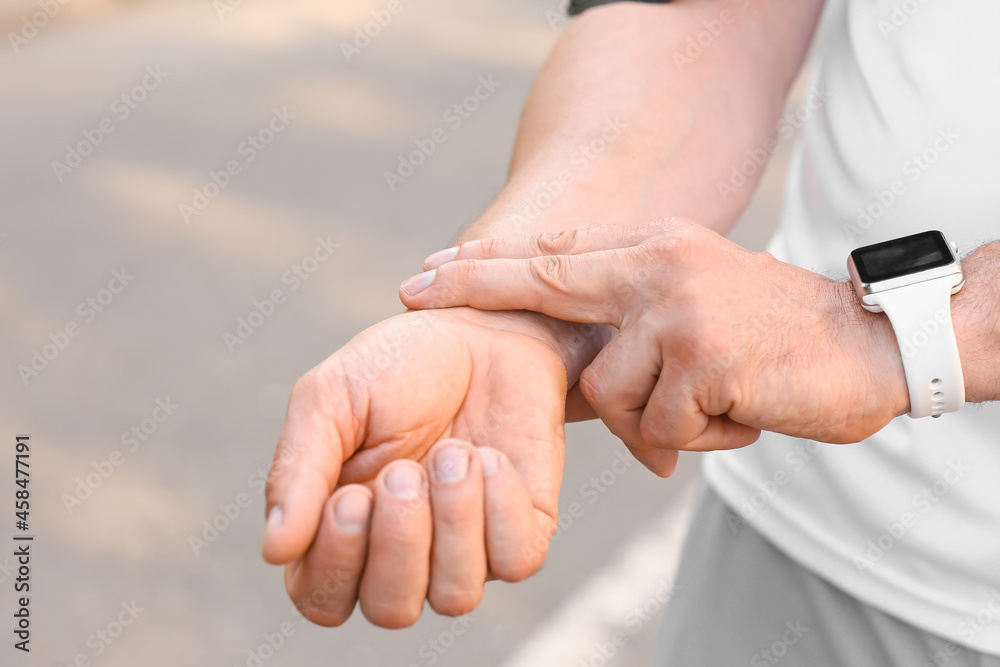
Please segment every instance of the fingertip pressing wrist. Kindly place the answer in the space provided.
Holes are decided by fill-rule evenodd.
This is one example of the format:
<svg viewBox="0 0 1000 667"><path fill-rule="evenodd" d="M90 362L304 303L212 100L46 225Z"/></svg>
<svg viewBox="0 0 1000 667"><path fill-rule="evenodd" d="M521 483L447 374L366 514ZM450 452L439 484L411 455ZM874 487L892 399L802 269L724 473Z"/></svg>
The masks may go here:
<svg viewBox="0 0 1000 667"><path fill-rule="evenodd" d="M469 317L482 318L487 326L518 331L532 336L552 348L562 361L570 387L579 379L580 374L589 365L615 332L614 328L607 325L568 322L530 311L481 311L471 308L463 308Z"/></svg>

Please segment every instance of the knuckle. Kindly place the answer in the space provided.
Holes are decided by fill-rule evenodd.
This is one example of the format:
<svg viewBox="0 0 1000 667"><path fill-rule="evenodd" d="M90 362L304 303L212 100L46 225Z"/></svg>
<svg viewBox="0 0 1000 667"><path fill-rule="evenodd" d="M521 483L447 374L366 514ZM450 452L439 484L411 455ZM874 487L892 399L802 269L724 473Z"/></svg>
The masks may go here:
<svg viewBox="0 0 1000 667"><path fill-rule="evenodd" d="M442 498L440 493L434 494L442 487L432 488L431 499L434 522L434 528L436 532L445 531L449 533L462 533L468 530L475 530L482 521L482 507L476 513L476 505L463 498L452 497Z"/></svg>
<svg viewBox="0 0 1000 667"><path fill-rule="evenodd" d="M374 625L388 629L400 629L409 627L415 624L419 618L422 607L422 600L417 604L405 601L379 602L367 602L362 598L361 605L362 613Z"/></svg>
<svg viewBox="0 0 1000 667"><path fill-rule="evenodd" d="M452 284L460 286L473 280L478 274L481 267L480 260L472 259L454 261L439 267L436 281L439 285L446 284Z"/></svg>
<svg viewBox="0 0 1000 667"><path fill-rule="evenodd" d="M474 610L482 600L482 590L474 588L467 589L456 587L449 587L442 590L431 589L428 601L432 609L438 614L455 617L464 615Z"/></svg>
<svg viewBox="0 0 1000 667"><path fill-rule="evenodd" d="M638 429L639 435L645 446L663 450L674 448L673 444L666 431L658 421L659 420L651 419L645 414L639 425ZM649 461L646 465L655 473L659 476L665 477L670 475L663 475L659 472L663 469L658 460L656 461Z"/></svg>
<svg viewBox="0 0 1000 667"><path fill-rule="evenodd" d="M315 624L324 627L338 627L346 622L350 615L326 610L306 604L298 607L299 611L306 619Z"/></svg>
<svg viewBox="0 0 1000 667"><path fill-rule="evenodd" d="M661 218L642 225L642 230L652 236L667 233L676 227L673 222L674 218Z"/></svg>
<svg viewBox="0 0 1000 667"><path fill-rule="evenodd" d="M679 451L690 452L705 452L719 449L718 445L710 441L703 441L697 445L692 442L678 442L673 447Z"/></svg>
<svg viewBox="0 0 1000 667"><path fill-rule="evenodd" d="M599 407L607 402L607 395L599 371L592 366L588 366L581 374L579 380L580 391L588 403L598 411Z"/></svg>
<svg viewBox="0 0 1000 667"><path fill-rule="evenodd" d="M486 258L502 257L505 249L505 241L499 237L492 237L476 241L479 244L480 256Z"/></svg>
<svg viewBox="0 0 1000 667"><path fill-rule="evenodd" d="M674 235L659 235L646 241L639 247L649 259L655 262L664 262L673 265L685 261L691 252L691 241L685 237Z"/></svg>
<svg viewBox="0 0 1000 667"><path fill-rule="evenodd" d="M719 328L695 309L685 309L688 314L688 323L685 328L673 331L672 345L674 359L685 369L705 380L706 375L717 376L721 370L725 370L723 362L727 361L729 349L728 339Z"/></svg>
<svg viewBox="0 0 1000 667"><path fill-rule="evenodd" d="M544 550L524 550L508 554L491 562L491 568L496 576L505 582L512 583L523 581L537 572L541 567L547 552L547 545Z"/></svg>
<svg viewBox="0 0 1000 667"><path fill-rule="evenodd" d="M570 251L576 244L578 237L578 230L565 230L560 232L548 233L544 233L533 237L534 243L538 252L542 255L555 255L564 254Z"/></svg>
<svg viewBox="0 0 1000 667"><path fill-rule="evenodd" d="M530 264L533 275L545 288L561 293L566 293L568 284L568 264L565 256L557 255L531 257Z"/></svg>
<svg viewBox="0 0 1000 667"><path fill-rule="evenodd" d="M554 525L546 528L539 526L532 536L517 549L511 549L498 554L491 553L489 561L490 569L498 578L506 582L513 583L525 580L540 570L546 559L552 535L555 529Z"/></svg>

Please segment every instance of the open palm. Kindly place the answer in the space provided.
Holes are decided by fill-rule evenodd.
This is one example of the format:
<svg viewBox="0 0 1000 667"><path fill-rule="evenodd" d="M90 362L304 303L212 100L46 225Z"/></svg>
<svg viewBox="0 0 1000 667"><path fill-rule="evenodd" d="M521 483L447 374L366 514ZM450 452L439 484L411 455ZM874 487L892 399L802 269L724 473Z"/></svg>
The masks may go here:
<svg viewBox="0 0 1000 667"><path fill-rule="evenodd" d="M358 597L368 618L377 624L395 628L415 622L426 598L439 613L464 614L479 603L487 571L504 580L519 580L539 569L555 525L564 446L563 425L567 379L565 366L545 326L523 314L486 313L460 308L426 313L405 313L371 327L305 375L294 388L268 484L269 525L264 547L265 558L272 563L287 563L286 586L305 614L319 623L335 626L348 618ZM345 530L338 522L337 500L349 492L356 508L368 497L371 507L369 525L362 531ZM434 468L434 455L448 444L469 450L468 474L456 480ZM417 465L399 460L418 462L423 480L419 493L390 494L387 469Z"/></svg>

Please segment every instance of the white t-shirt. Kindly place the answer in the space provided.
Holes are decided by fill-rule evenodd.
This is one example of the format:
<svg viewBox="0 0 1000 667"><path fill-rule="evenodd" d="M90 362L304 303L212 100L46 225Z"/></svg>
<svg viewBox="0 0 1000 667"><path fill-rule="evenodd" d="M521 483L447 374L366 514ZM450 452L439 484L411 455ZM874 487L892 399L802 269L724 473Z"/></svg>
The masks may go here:
<svg viewBox="0 0 1000 667"><path fill-rule="evenodd" d="M941 229L965 254L1000 234L1000 3L972 0L830 0L823 12L811 85L825 100L805 124L790 167L782 224L770 248L777 258L846 281L846 258L853 248L929 229ZM706 455L706 476L711 485L746 521L794 559L857 598L915 626L986 653L1000 654L1000 405L991 403L930 419L898 418L863 444L829 446L766 432L753 447Z"/></svg>

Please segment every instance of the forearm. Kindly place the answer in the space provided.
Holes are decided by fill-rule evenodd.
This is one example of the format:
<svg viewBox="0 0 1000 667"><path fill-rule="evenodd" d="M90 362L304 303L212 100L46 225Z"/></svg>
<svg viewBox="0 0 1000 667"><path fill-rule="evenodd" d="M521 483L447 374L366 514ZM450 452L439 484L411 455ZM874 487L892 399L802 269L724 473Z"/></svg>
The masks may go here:
<svg viewBox="0 0 1000 667"><path fill-rule="evenodd" d="M952 318L962 366L967 402L1000 401L1000 243L994 242L980 247L962 261L965 285L951 300ZM850 282L838 284L842 302L847 310L847 321L852 325L861 324L864 334L854 340L867 341L859 354L868 355L868 367L883 369L882 376L876 381L880 389L876 392L879 401L885 404L896 416L906 414L910 409L909 398L899 345L887 316L863 310Z"/></svg>
<svg viewBox="0 0 1000 667"><path fill-rule="evenodd" d="M746 160L750 151L768 151L786 95L804 57L822 4L817 0L684 0L666 5L617 3L589 10L566 30L540 73L524 109L514 149L508 182L496 201L464 235L461 240L547 231L612 223L641 223L676 215L690 217L725 235L746 206L762 168L733 193L720 196L717 183L728 182L733 168ZM694 59L685 61L689 40L707 32L706 21L722 30Z"/></svg>
<svg viewBox="0 0 1000 667"><path fill-rule="evenodd" d="M973 254L962 260L966 284L952 299L953 318L966 387L966 401L979 402L1000 400L1000 241L980 246Z"/></svg>

